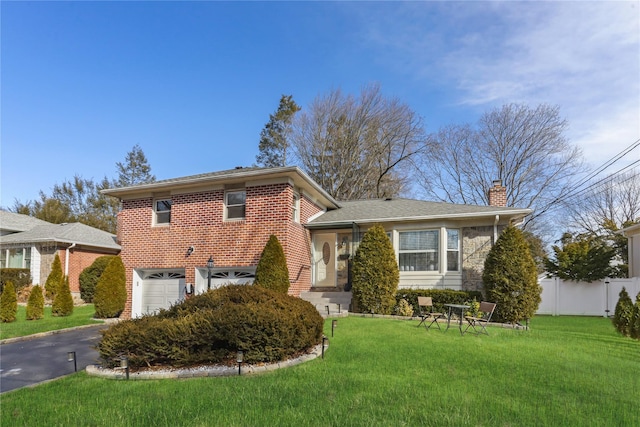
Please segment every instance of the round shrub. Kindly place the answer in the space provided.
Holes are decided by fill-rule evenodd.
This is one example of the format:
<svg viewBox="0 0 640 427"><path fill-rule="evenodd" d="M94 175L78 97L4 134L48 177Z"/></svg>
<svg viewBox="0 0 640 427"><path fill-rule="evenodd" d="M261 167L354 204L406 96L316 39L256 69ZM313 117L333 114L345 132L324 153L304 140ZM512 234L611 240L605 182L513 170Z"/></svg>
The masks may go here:
<svg viewBox="0 0 640 427"><path fill-rule="evenodd" d="M0 321L6 323L12 322L16 320L17 312L17 299L15 290L14 286L12 282L6 282L2 293L0 296Z"/></svg>
<svg viewBox="0 0 640 427"><path fill-rule="evenodd" d="M275 235L271 235L261 254L256 270L254 283L260 286L278 291L282 293L287 293L290 285L289 273L284 252L282 247L278 239Z"/></svg>
<svg viewBox="0 0 640 427"><path fill-rule="evenodd" d="M110 262L116 256L110 255L109 255L99 257L89 266L82 271L79 277L79 281L81 297L86 303L92 303L93 301L95 289L100 277Z"/></svg>
<svg viewBox="0 0 640 427"><path fill-rule="evenodd" d="M113 318L117 317L121 314L125 307L127 295L126 286L125 268L120 257L114 256L105 269L100 277L96 286L94 297L94 303L96 312L95 316L99 318Z"/></svg>
<svg viewBox="0 0 640 427"><path fill-rule="evenodd" d="M44 318L44 297L42 287L36 284L31 290L28 300L26 308L26 320L36 320Z"/></svg>
<svg viewBox="0 0 640 427"><path fill-rule="evenodd" d="M242 349L246 363L273 362L283 360L306 352L321 341L324 321L312 304L301 299L257 286L247 285L228 285L193 297L156 314L117 323L104 332L98 348L105 365L111 367L119 365L121 356L127 356L131 367L156 366L160 365L176 367L203 364L219 364L234 363L237 351Z"/></svg>

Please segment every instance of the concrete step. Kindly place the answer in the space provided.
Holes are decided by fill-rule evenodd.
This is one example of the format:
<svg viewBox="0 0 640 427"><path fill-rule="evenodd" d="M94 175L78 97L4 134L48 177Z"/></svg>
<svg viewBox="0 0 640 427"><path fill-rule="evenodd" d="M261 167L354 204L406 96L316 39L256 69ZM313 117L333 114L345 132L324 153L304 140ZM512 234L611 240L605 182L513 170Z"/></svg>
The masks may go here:
<svg viewBox="0 0 640 427"><path fill-rule="evenodd" d="M308 292L302 292L300 298L308 301L315 306L319 313L325 317L334 316L347 315L351 301L352 296L352 292L324 292L310 291Z"/></svg>

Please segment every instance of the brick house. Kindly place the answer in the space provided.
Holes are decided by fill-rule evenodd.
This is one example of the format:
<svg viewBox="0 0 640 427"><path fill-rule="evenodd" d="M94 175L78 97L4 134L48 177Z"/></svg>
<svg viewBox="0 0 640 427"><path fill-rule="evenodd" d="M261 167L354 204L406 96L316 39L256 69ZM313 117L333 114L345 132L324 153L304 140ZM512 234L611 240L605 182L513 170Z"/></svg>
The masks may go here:
<svg viewBox="0 0 640 427"><path fill-rule="evenodd" d="M63 273L69 277L70 290L75 299L80 299L79 275L87 267L91 265L96 258L106 255L117 255L120 251L120 247L116 242L116 235L79 223L72 223L54 224L28 216L4 211L0 211L0 268L24 268L30 270L33 285L44 285L50 272L55 255L58 254L61 262Z"/></svg>
<svg viewBox="0 0 640 427"><path fill-rule="evenodd" d="M310 291L328 291L341 294L349 290L349 262L363 233L374 224L383 224L393 243L400 269L401 287L425 288L478 289L481 285L481 271L485 256L502 228L520 221L531 211L505 207L506 190L496 181L489 197L497 206L472 206L404 199L371 200L338 202L296 166L276 168L243 168L166 180L123 188L104 190L105 194L119 198L123 204L118 219L117 239L122 248L121 255L126 271L128 299L123 318L134 317L165 307L182 298L191 290L197 293L228 283L252 282L260 255L271 233L277 236L285 252L291 281L290 294L306 298ZM213 260L213 268L206 268L209 259Z"/></svg>

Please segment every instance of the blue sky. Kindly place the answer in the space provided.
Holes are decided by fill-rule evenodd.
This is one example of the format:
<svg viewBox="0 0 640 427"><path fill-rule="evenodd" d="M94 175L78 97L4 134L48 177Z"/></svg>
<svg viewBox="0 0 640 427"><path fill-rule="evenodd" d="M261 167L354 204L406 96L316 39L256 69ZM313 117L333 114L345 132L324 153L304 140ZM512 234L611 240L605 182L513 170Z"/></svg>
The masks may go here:
<svg viewBox="0 0 640 427"><path fill-rule="evenodd" d="M400 98L422 117L429 133L449 123L474 123L485 110L512 102L557 104L570 126L567 137L582 149L588 162L596 168L640 138L640 1L627 2L126 2L1 2L1 145L0 206L11 207L16 199L26 202L77 174L85 178L117 177L115 166L136 143L142 147L158 180L249 165L255 162L260 131L276 109L281 94L290 94L303 109L317 96L337 88L355 95L366 84L379 83L385 95ZM640 159L640 148L626 156L614 169Z"/></svg>

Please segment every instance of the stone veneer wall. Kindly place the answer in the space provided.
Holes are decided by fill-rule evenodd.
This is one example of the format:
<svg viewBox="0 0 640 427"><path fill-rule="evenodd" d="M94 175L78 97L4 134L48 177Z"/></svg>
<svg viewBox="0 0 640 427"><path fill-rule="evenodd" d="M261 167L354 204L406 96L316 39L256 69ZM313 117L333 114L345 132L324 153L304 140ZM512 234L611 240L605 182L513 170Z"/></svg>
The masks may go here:
<svg viewBox="0 0 640 427"><path fill-rule="evenodd" d="M486 257L493 245L493 226L479 226L477 227L466 227L462 229L462 286L463 290L472 291L484 291L482 276ZM505 226L498 226L498 233L501 233Z"/></svg>

